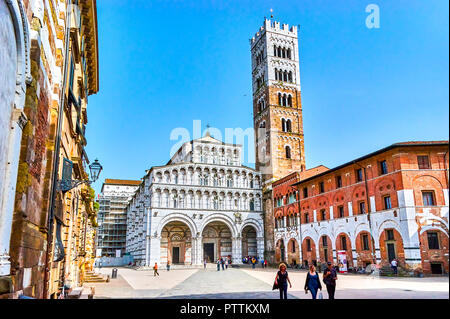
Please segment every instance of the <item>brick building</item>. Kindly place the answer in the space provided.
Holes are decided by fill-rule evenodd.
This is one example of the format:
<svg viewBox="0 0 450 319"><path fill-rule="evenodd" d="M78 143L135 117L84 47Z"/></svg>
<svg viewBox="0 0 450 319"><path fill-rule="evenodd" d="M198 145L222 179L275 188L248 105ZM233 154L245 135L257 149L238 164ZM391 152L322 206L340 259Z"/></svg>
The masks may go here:
<svg viewBox="0 0 450 319"><path fill-rule="evenodd" d="M449 252L448 239L449 190L448 183L448 141L397 143L329 170L323 167L307 171L310 176L295 172L288 175L273 184L273 200L274 204L276 259L294 263L314 264L329 261L338 262L337 252L345 254L349 267L364 267L375 262L382 266L387 265L393 258L397 258L401 267L416 270L422 269L424 273L448 273Z"/></svg>

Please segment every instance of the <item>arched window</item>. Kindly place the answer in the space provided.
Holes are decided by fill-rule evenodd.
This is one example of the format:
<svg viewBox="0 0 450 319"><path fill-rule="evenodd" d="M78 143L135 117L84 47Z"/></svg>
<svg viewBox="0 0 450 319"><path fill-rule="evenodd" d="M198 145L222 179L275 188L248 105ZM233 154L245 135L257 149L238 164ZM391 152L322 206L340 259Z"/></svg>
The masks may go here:
<svg viewBox="0 0 450 319"><path fill-rule="evenodd" d="M291 107L292 107L292 97L290 94L288 97L288 106Z"/></svg>
<svg viewBox="0 0 450 319"><path fill-rule="evenodd" d="M254 211L255 209L254 202L253 198L251 201L250 199L250 211Z"/></svg>
<svg viewBox="0 0 450 319"><path fill-rule="evenodd" d="M286 131L288 132L292 132L292 126L291 121L290 119L286 121Z"/></svg>
<svg viewBox="0 0 450 319"><path fill-rule="evenodd" d="M290 146L286 146L285 149L286 157L287 159L291 159L291 150Z"/></svg>
<svg viewBox="0 0 450 319"><path fill-rule="evenodd" d="M286 132L286 120L284 119L282 119L282 131L285 132Z"/></svg>
<svg viewBox="0 0 450 319"><path fill-rule="evenodd" d="M286 58L286 50L284 47L282 50L282 58Z"/></svg>
<svg viewBox="0 0 450 319"><path fill-rule="evenodd" d="M288 74L288 79L291 84L293 81L292 72L291 70Z"/></svg>
<svg viewBox="0 0 450 319"><path fill-rule="evenodd" d="M283 94L282 106L287 106L287 95L285 94Z"/></svg>
<svg viewBox="0 0 450 319"><path fill-rule="evenodd" d="M278 77L278 70L279 69L275 68L275 80L278 81L279 80Z"/></svg>
<svg viewBox="0 0 450 319"><path fill-rule="evenodd" d="M277 49L275 44L274 47L274 56L277 56Z"/></svg>
<svg viewBox="0 0 450 319"><path fill-rule="evenodd" d="M281 47L278 47L278 51L277 49L278 55L276 56L281 57L282 53L281 55Z"/></svg>
<svg viewBox="0 0 450 319"><path fill-rule="evenodd" d="M259 127L261 128L265 128L265 121L261 122Z"/></svg>
<svg viewBox="0 0 450 319"><path fill-rule="evenodd" d="M278 103L281 107L282 103L282 97L281 93L278 93Z"/></svg>
<svg viewBox="0 0 450 319"><path fill-rule="evenodd" d="M284 81L287 82L288 82L288 75L287 71L284 71L283 76Z"/></svg>
<svg viewBox="0 0 450 319"><path fill-rule="evenodd" d="M283 81L283 71L281 70L279 70L278 80L281 81Z"/></svg>
<svg viewBox="0 0 450 319"><path fill-rule="evenodd" d="M287 58L290 59L291 59L291 50L289 47L287 50Z"/></svg>

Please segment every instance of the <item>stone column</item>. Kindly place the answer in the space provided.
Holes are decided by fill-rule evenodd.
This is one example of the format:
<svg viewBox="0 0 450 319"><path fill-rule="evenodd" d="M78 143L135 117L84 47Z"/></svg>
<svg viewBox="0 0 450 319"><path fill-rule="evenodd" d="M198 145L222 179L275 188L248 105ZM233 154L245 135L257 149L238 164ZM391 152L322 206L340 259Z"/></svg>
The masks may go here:
<svg viewBox="0 0 450 319"><path fill-rule="evenodd" d="M159 236L151 236L150 239L150 247L149 262L147 266L152 267L155 263L159 263L157 264L160 265L160 253L161 249L160 245L161 237Z"/></svg>
<svg viewBox="0 0 450 319"><path fill-rule="evenodd" d="M330 220L334 219L334 217L333 206L331 206L329 207L330 211Z"/></svg>
<svg viewBox="0 0 450 319"><path fill-rule="evenodd" d="M353 216L352 202L348 202L348 206L349 216Z"/></svg>
<svg viewBox="0 0 450 319"><path fill-rule="evenodd" d="M232 237L232 263L235 264L242 264L242 237L238 236L240 237Z"/></svg>
<svg viewBox="0 0 450 319"><path fill-rule="evenodd" d="M313 221L316 222L317 222L317 214L316 210L313 210Z"/></svg>
<svg viewBox="0 0 450 319"><path fill-rule="evenodd" d="M257 237L257 256L259 260L264 259L264 237Z"/></svg>
<svg viewBox="0 0 450 319"><path fill-rule="evenodd" d="M283 238L284 244L284 255L285 255L284 259L287 264L288 260L288 253L289 239L286 237Z"/></svg>

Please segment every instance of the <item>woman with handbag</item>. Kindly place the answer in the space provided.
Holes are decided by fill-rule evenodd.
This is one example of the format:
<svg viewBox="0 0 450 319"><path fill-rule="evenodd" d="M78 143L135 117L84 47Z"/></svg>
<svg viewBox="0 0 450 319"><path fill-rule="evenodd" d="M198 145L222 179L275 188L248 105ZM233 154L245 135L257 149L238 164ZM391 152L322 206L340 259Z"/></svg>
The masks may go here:
<svg viewBox="0 0 450 319"><path fill-rule="evenodd" d="M279 267L279 271L277 273L274 284L273 289L277 289L277 287L280 291L280 299L287 299L287 284L289 283L290 288L292 288L292 286L286 270L287 269L286 264L282 263L281 263Z"/></svg>
<svg viewBox="0 0 450 319"><path fill-rule="evenodd" d="M307 274L304 290L305 288L305 293L307 293L309 289L310 293L311 291L312 299L316 299L317 295L318 289L322 290L322 287L320 281L319 276L314 265L309 266L309 271Z"/></svg>

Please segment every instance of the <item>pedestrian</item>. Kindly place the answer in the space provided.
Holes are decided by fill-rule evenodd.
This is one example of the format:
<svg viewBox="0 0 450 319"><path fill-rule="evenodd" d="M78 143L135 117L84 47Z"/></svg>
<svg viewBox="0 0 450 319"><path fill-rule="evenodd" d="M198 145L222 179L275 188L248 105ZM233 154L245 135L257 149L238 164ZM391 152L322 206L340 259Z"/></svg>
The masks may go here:
<svg viewBox="0 0 450 319"><path fill-rule="evenodd" d="M225 269L225 262L223 258L220 259L220 260L223 272Z"/></svg>
<svg viewBox="0 0 450 319"><path fill-rule="evenodd" d="M156 262L155 263L155 264L153 268L154 272L154 276L158 275L159 276L158 270L158 266Z"/></svg>
<svg viewBox="0 0 450 319"><path fill-rule="evenodd" d="M279 271L277 273L275 280L276 285L277 285L280 292L280 299L287 299L287 286L288 282L291 289L292 287L288 274L286 264L282 263L281 263L279 267Z"/></svg>
<svg viewBox="0 0 450 319"><path fill-rule="evenodd" d="M170 262L168 261L166 265L167 271L170 271Z"/></svg>
<svg viewBox="0 0 450 319"><path fill-rule="evenodd" d="M255 265L256 261L254 257L253 256L251 261L252 265L252 268L255 269Z"/></svg>
<svg viewBox="0 0 450 319"><path fill-rule="evenodd" d="M217 271L220 271L220 259L218 259L217 262Z"/></svg>
<svg viewBox="0 0 450 319"><path fill-rule="evenodd" d="M267 260L264 260L264 268L267 268L268 264Z"/></svg>
<svg viewBox="0 0 450 319"><path fill-rule="evenodd" d="M204 268L205 270L207 265L207 261L205 258L204 263Z"/></svg>
<svg viewBox="0 0 450 319"><path fill-rule="evenodd" d="M228 269L229 261L228 256L225 260L225 268Z"/></svg>
<svg viewBox="0 0 450 319"><path fill-rule="evenodd" d="M337 273L335 268L333 267L331 262L328 262L327 265L328 267L324 270L323 275L323 281L326 285L327 290L329 297L329 299L334 299L335 291L336 287Z"/></svg>
<svg viewBox="0 0 450 319"><path fill-rule="evenodd" d="M397 265L397 260L394 258L391 262L391 267L393 270L395 275L397 275L398 268Z"/></svg>
<svg viewBox="0 0 450 319"><path fill-rule="evenodd" d="M317 295L318 289L322 290L322 287L320 281L319 276L314 265L309 266L309 271L307 274L306 280L304 288L305 292L306 295L309 289L310 293L311 291L312 299L316 299Z"/></svg>
<svg viewBox="0 0 450 319"><path fill-rule="evenodd" d="M261 267L264 268L264 261L265 260L261 259Z"/></svg>

